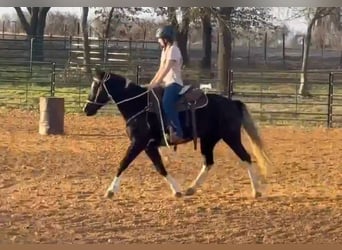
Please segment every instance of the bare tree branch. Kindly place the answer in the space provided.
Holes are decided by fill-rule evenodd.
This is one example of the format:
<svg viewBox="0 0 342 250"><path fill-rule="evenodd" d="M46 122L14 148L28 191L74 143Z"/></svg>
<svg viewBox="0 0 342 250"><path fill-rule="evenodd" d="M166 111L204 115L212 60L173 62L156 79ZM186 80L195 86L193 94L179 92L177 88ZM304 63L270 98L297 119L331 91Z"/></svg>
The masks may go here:
<svg viewBox="0 0 342 250"><path fill-rule="evenodd" d="M111 21L113 17L114 9L114 7L112 7L109 13L108 19L105 31L105 38L109 39L107 38L109 38L110 29Z"/></svg>
<svg viewBox="0 0 342 250"><path fill-rule="evenodd" d="M15 9L22 25L23 27L23 28L28 35L31 35L32 33L30 25L26 19L26 18L23 13L20 7L15 7Z"/></svg>

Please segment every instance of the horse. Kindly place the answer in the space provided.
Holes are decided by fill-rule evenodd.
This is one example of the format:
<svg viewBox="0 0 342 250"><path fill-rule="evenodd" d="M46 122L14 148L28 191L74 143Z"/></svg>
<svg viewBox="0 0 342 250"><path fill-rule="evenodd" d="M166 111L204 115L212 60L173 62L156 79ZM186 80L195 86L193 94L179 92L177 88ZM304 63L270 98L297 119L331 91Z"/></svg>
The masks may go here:
<svg viewBox="0 0 342 250"><path fill-rule="evenodd" d="M170 186L173 196L182 197L183 193L178 183L166 169L159 148L172 145L178 147L164 137L169 134L164 125L162 108L160 103L162 92L158 91L161 96L156 95L157 89L149 89L148 87L139 85L120 75L97 70L91 84L89 94L83 109L86 116L93 116L97 114L98 110L110 102L116 105L126 123L126 133L131 142L119 164L114 178L105 193L105 198L112 198L119 190L123 173L139 154L144 151L153 164L154 168L165 180ZM189 143L193 138L194 126L200 142L200 151L203 158L203 165L197 176L183 194L187 196L194 195L204 182L214 164L214 148L221 139L228 145L237 156L244 167L246 167L251 184L252 192L252 197L257 198L262 196L263 189L266 185L266 178L271 162L265 148L257 127L245 103L239 100L232 100L220 94L212 93L204 93L207 102L200 107L192 108L193 114L197 116L190 122L185 122L182 118L182 126L190 139L183 142L181 144ZM242 128L246 131L257 163L253 163L250 155L242 144L241 136ZM186 95L190 96L197 90L193 88L180 94L186 102L190 99L184 99ZM178 109L180 116L186 117L191 108ZM153 100L158 103L160 113L150 107Z"/></svg>

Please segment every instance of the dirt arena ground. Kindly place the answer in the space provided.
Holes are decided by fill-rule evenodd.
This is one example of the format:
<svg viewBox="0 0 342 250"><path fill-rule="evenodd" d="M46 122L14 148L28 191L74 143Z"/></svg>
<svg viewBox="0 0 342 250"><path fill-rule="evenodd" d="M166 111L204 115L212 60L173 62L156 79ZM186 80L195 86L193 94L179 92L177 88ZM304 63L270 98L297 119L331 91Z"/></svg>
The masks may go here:
<svg viewBox="0 0 342 250"><path fill-rule="evenodd" d="M65 119L66 136L42 136L38 134L39 114L25 111L11 111L1 110L0 118L0 243L163 243L167 242L200 243L342 243L342 178L341 174L342 146L342 130L318 128L261 127L261 131L274 163L267 196L257 200L251 198L251 189L247 173L231 150L221 143L215 149L216 164L203 187L195 196L178 198L172 197L169 187L153 168L150 162L144 154L140 155L131 167L127 169L122 180L120 192L111 200L105 199L103 195L111 181L128 143L120 117L85 117L81 115L67 115ZM164 154L171 158L167 168L185 189L196 176L201 168L201 159L199 151L194 151L191 143L180 147L177 153L164 150Z"/></svg>

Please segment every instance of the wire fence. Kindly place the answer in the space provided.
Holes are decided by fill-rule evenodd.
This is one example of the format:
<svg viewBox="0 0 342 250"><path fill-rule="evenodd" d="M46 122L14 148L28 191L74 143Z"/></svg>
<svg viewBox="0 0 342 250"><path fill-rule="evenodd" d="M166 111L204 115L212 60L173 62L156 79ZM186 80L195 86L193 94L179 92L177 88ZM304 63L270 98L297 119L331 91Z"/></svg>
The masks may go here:
<svg viewBox="0 0 342 250"><path fill-rule="evenodd" d="M308 71L308 78L311 96L306 98L298 94L301 71L244 71L229 71L228 92L223 94L230 98L244 101L259 122L271 124L310 124L331 127L338 127L342 125L342 72L320 71ZM81 112L90 88L91 81L82 70L77 71L79 76L78 81L66 82L58 80L65 72L57 69L55 63L24 62L18 63L10 63L6 61L0 61L0 108L24 108L39 111L39 96L57 96L65 98L65 112ZM203 84L211 83L212 87L208 92L218 92L218 81L216 77L202 77L189 71L185 78L185 82L199 87ZM144 84L143 80L153 72L149 66L138 65L128 76L137 83ZM114 105L108 105L99 113L105 115L116 114L118 111ZM117 72L117 68L106 66L111 69Z"/></svg>
<svg viewBox="0 0 342 250"><path fill-rule="evenodd" d="M70 64L78 64L83 63L83 45L81 36L45 36L44 39L38 37L30 38L22 34L18 34L14 37L3 34L2 39L0 36L0 53L4 59L15 61L35 61L39 60L49 62L55 62L57 67L64 67ZM232 47L232 59L236 67L247 67L265 65L269 65L273 67L286 67L290 69L295 69L300 67L303 54L303 37L296 37L289 41L290 38L284 36L267 35L261 40L256 40L250 37L243 40L237 38L233 40ZM159 44L154 40L112 39L106 39L90 38L91 56L93 63L124 62L129 62L133 61L138 63L157 59L160 53ZM331 68L335 69L342 66L342 51L336 48L319 48L311 45L310 56L311 65L316 68ZM188 52L191 62L197 62L201 60L203 56L203 50L201 42L192 43L188 42ZM214 68L216 67L217 49L217 43L212 40L212 64Z"/></svg>

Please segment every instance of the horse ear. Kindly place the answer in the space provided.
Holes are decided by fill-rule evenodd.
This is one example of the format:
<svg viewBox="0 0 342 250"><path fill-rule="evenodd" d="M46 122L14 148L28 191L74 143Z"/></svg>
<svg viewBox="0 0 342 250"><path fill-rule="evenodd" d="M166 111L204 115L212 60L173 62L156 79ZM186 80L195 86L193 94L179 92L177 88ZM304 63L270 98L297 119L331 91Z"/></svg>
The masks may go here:
<svg viewBox="0 0 342 250"><path fill-rule="evenodd" d="M103 70L101 70L101 68L97 66L96 68L95 66L95 73L94 80L101 81L103 74Z"/></svg>
<svg viewBox="0 0 342 250"><path fill-rule="evenodd" d="M103 72L103 69L102 71L100 67L96 67L95 70L95 76L100 78L102 76Z"/></svg>

